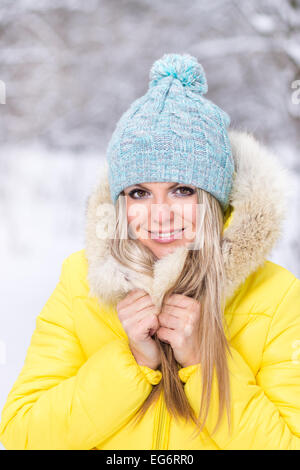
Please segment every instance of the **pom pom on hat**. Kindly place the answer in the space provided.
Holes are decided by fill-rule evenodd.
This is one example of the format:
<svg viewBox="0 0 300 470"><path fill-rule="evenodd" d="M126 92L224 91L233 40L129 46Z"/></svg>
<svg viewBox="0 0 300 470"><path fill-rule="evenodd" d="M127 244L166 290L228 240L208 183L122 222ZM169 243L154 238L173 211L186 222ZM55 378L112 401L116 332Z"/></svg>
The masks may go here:
<svg viewBox="0 0 300 470"><path fill-rule="evenodd" d="M149 82L149 88L155 86L163 79L171 76L180 81L182 85L190 88L190 90L203 95L207 93L208 87L205 73L203 67L197 60L197 59L189 54L176 54L168 53L170 54L165 54L153 64L149 74L150 81Z"/></svg>

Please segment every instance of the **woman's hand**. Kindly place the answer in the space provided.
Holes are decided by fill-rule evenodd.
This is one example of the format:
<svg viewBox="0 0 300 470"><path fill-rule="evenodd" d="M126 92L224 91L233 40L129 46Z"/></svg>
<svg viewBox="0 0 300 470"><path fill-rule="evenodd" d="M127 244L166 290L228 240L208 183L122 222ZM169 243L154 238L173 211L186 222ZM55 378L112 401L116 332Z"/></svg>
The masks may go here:
<svg viewBox="0 0 300 470"><path fill-rule="evenodd" d="M155 341L152 337L159 327L158 319L157 317L159 312L158 308L154 305L150 296L142 289L134 289L125 296L117 305L117 310L119 319L129 339L129 344L131 351L135 358L138 364L150 367L154 370L158 368L161 362L159 349Z"/></svg>
<svg viewBox="0 0 300 470"><path fill-rule="evenodd" d="M201 307L200 303L194 299L183 295L173 294L167 298L158 317L160 327L157 331L157 336L161 341L169 343L173 349L174 355L177 361L183 368L200 362L199 349L199 339L197 335L197 330L196 326L199 322Z"/></svg>

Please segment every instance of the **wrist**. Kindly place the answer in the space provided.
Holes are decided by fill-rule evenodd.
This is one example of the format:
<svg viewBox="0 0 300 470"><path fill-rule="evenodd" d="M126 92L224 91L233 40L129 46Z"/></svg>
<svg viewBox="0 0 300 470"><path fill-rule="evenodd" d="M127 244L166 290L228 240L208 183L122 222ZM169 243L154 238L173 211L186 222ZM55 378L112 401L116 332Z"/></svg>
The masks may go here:
<svg viewBox="0 0 300 470"><path fill-rule="evenodd" d="M181 364L182 368L185 368L193 365L197 365L200 364L200 359L195 357L193 358L192 358L188 360L183 361Z"/></svg>
<svg viewBox="0 0 300 470"><path fill-rule="evenodd" d="M155 360L157 361L152 361L150 360L142 354L141 353L141 352L136 349L133 344L130 344L130 348L133 355L137 363L138 364L142 366L146 366L154 370L156 370L160 365L161 364L160 359Z"/></svg>
<svg viewBox="0 0 300 470"><path fill-rule="evenodd" d="M145 366L151 369L156 370L157 370L160 365L160 363L152 363L146 362L142 360L137 360L137 363L141 366Z"/></svg>

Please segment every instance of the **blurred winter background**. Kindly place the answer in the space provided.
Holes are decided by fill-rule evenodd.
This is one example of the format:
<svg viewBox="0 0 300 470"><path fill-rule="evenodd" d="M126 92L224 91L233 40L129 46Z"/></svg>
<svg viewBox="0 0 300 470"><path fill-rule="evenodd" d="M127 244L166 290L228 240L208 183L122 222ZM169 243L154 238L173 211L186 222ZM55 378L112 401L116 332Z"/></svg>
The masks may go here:
<svg viewBox="0 0 300 470"><path fill-rule="evenodd" d="M197 57L204 67L208 82L207 97L227 111L234 127L250 131L277 153L280 160L292 172L291 185L293 191L284 236L268 258L300 276L300 184L300 0L254 0L250 2L235 0L192 1L168 0L29 0L2 0L0 6L0 137L0 212L2 222L0 228L1 257L0 302L1 319L0 340L0 410L4 405L7 396L23 365L37 316L57 283L63 259L73 252L84 247L85 203L100 171L108 142L119 118L132 102L147 91L149 70L153 62L167 52L189 53Z"/></svg>

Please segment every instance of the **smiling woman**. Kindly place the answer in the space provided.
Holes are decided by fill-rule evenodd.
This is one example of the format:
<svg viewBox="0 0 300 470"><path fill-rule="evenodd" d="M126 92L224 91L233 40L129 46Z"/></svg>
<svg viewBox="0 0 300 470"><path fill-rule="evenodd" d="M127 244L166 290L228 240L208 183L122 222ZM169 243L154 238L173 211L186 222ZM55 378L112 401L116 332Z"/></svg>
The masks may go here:
<svg viewBox="0 0 300 470"><path fill-rule="evenodd" d="M131 186L125 189L121 194L126 196L126 204L127 218L130 236L140 240L143 245L147 247L159 258L171 252L176 247L185 245L189 242L192 242L195 236L197 204L198 205L197 188L191 185L184 185L177 183L173 184L165 183L147 183L149 184Z"/></svg>
<svg viewBox="0 0 300 470"><path fill-rule="evenodd" d="M183 449L300 449L300 377L297 345L300 337L300 281L289 271L267 259L281 233L287 211L285 194L288 186L284 171L273 154L250 134L227 128L230 120L227 114L203 96L208 89L202 65L191 55L167 54L152 65L148 92L132 104L119 121L108 147L108 164L86 204L86 247L64 259L59 282L38 317L22 371L13 386L2 412L0 438L7 449Z"/></svg>
<svg viewBox="0 0 300 470"><path fill-rule="evenodd" d="M166 335L168 331L163 328L163 311L160 307L160 330L154 325L148 325L148 335L153 336L160 352L163 381L153 389L137 415L137 419L141 418L154 400L160 395L163 383L166 404L170 412L175 416L181 416L196 422L192 410L184 392L178 372L178 365L185 367L199 363L201 359L208 356L209 360L204 365L204 383L208 382L207 391L211 385L205 370L209 371L216 361L221 400L226 400L229 412L228 389L229 380L224 348L229 348L224 331L222 296L225 278L220 240L224 221L222 208L217 200L203 189L188 185L155 182L139 184L124 188L116 203L116 232L110 240L110 253L120 264L143 274L153 276L155 263L166 256L176 252L180 247L187 250L187 257L180 273L175 282L168 287L160 304L170 311L165 302L170 293L180 294L185 298L196 299L198 304L202 303L205 314L198 318L195 327L186 337L182 347L185 351L184 357L177 349L177 359L175 353L175 345L171 345ZM179 326L183 332L189 321L185 324L185 313L191 314L187 308L178 312ZM161 238L163 233L177 230L181 229L178 234L166 239ZM167 317L170 329L175 318L175 305L171 309L171 316ZM133 353L138 363L140 358L137 349L132 347ZM206 397L206 415L208 410L210 396ZM205 392L202 396L202 414L205 401ZM146 365L144 354L140 362ZM159 236L152 236L156 231ZM201 341L205 334L206 341ZM128 235L122 238L121 233ZM152 358L148 358L150 366ZM187 230L182 232L183 226Z"/></svg>

